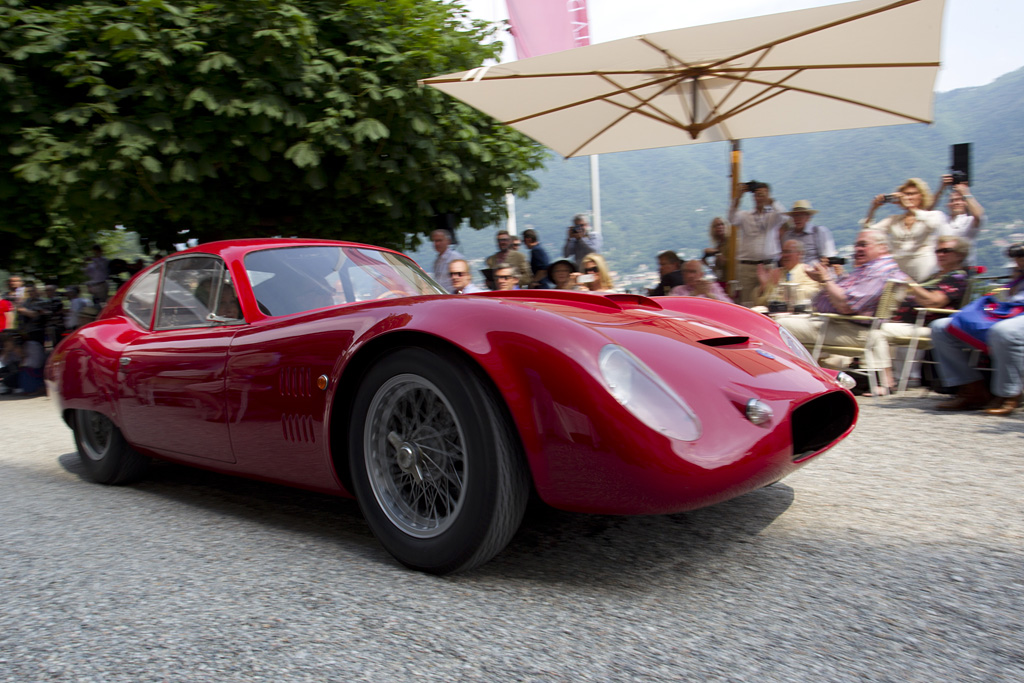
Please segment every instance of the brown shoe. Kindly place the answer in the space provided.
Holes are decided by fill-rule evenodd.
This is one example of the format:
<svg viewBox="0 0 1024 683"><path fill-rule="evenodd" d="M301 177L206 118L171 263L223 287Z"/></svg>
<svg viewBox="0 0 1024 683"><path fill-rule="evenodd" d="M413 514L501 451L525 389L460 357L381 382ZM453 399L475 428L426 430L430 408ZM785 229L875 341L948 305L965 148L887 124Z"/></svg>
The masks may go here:
<svg viewBox="0 0 1024 683"><path fill-rule="evenodd" d="M985 383L979 380L959 387L958 394L954 399L935 405L936 410L953 411L979 410L987 407L992 401L993 397Z"/></svg>
<svg viewBox="0 0 1024 683"><path fill-rule="evenodd" d="M996 407L988 408L985 412L988 414L993 415L1006 416L1011 414L1017 407L1021 405L1022 395L1018 395L1013 397L1008 397L1002 398L1001 402Z"/></svg>

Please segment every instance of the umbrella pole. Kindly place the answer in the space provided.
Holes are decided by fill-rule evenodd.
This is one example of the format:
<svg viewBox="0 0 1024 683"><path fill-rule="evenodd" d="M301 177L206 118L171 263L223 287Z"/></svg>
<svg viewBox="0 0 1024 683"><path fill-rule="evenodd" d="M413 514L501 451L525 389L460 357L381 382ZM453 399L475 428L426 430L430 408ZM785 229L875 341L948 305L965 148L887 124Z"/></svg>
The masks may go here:
<svg viewBox="0 0 1024 683"><path fill-rule="evenodd" d="M728 240L730 257L726 264L726 278L729 283L733 283L736 279L738 270L737 261L737 241L738 235L737 226L731 223L731 210L736 200L742 193L740 182L741 161L742 157L739 140L731 140L730 167L730 194L727 217L729 217L730 230Z"/></svg>

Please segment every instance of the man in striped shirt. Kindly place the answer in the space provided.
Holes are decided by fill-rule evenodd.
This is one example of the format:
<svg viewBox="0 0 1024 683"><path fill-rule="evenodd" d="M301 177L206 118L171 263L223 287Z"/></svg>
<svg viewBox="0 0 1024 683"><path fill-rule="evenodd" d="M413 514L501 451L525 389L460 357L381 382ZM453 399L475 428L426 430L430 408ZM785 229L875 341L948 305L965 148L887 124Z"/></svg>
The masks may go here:
<svg viewBox="0 0 1024 683"><path fill-rule="evenodd" d="M887 244L884 235L873 230L864 230L859 233L854 246L854 270L836 279L831 268L820 263L808 267L808 277L824 285L813 301L814 311L847 315L874 315L887 279L909 280L887 252ZM823 344L829 346L865 346L864 369L885 369L888 387L892 387L891 362L888 345L883 335L876 333L869 340L870 322L830 320ZM790 316L780 320L780 324L795 335L805 346L813 348L823 321L801 316ZM883 394L889 391L887 387L882 387Z"/></svg>

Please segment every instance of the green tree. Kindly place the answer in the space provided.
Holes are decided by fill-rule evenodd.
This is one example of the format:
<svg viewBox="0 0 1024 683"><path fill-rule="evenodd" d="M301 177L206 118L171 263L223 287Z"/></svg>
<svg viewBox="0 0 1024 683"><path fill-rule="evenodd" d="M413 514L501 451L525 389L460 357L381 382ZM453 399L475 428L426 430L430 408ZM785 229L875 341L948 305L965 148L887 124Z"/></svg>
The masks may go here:
<svg viewBox="0 0 1024 683"><path fill-rule="evenodd" d="M480 229L503 216L506 189L524 196L537 187L528 172L541 166L547 153L538 144L434 90L416 85L420 77L476 67L500 48L481 43L493 30L484 22L470 21L462 5L431 0L220 0L213 2L186 0L84 0L31 7L25 0L0 0L0 233L12 248L0 253L0 266L26 260L28 252L65 258L70 250L85 251L94 232L122 224L139 233L145 244L165 250L189 237L203 241L232 237L286 235L351 239L408 248L433 226L433 216L453 212Z"/></svg>

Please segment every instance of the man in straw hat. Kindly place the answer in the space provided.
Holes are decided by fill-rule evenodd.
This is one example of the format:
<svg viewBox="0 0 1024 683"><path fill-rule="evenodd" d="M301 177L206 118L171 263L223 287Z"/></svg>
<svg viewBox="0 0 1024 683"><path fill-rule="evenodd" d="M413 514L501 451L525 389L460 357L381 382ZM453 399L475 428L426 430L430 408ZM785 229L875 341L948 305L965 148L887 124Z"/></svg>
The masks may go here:
<svg viewBox="0 0 1024 683"><path fill-rule="evenodd" d="M792 209L786 213L790 220L790 224L784 227L780 234L781 243L791 240L798 240L804 246L803 262L812 265L820 262L823 258L834 257L837 253L832 234L827 227L811 223L811 219L817 212L808 200L798 200L793 205Z"/></svg>

